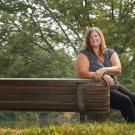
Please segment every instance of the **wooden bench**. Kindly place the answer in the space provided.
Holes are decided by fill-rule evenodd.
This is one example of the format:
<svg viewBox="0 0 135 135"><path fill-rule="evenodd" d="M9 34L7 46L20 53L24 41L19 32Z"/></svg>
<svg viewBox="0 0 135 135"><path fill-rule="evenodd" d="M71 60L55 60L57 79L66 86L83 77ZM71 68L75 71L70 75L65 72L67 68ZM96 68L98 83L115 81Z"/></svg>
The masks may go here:
<svg viewBox="0 0 135 135"><path fill-rule="evenodd" d="M110 110L110 91L108 85L107 87L104 81L94 81L90 79L67 78L0 78L0 110L21 111L43 111L74 112L78 112L82 113L94 111L97 112L109 112Z"/></svg>

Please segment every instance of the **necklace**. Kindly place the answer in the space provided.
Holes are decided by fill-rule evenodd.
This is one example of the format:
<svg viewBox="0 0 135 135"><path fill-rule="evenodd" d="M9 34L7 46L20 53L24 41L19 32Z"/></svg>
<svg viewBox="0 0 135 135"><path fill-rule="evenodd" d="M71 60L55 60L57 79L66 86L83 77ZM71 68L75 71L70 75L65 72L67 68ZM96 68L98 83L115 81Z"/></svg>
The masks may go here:
<svg viewBox="0 0 135 135"><path fill-rule="evenodd" d="M97 57L100 62L103 63L104 60L103 57Z"/></svg>

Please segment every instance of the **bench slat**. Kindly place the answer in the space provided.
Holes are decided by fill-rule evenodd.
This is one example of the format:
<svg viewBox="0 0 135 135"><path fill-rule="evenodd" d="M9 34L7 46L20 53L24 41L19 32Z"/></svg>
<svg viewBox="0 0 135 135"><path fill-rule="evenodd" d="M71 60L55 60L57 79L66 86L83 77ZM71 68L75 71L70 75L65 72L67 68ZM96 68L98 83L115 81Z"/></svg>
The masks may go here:
<svg viewBox="0 0 135 135"><path fill-rule="evenodd" d="M105 85L105 82L103 81L91 81L90 83L90 79L67 79L69 78L65 79L61 78L62 79L54 79L56 78L49 79L45 78L45 79L38 78L40 79L36 78L34 79L26 78L0 78L0 87L3 86L24 86L24 85L28 87L31 86L29 87L34 86L34 87L45 86L49 86L53 87L51 86L57 87L64 86L68 87L69 86L77 86L78 81L79 82L83 82L85 86L101 86Z"/></svg>
<svg viewBox="0 0 135 135"><path fill-rule="evenodd" d="M64 89L63 91L63 87L52 87L54 86L50 87L26 87L22 86L24 87L7 86L3 87L4 86L0 87L0 94L8 93L15 94L13 93L18 94L16 93L21 94L19 93L24 94L24 93L27 94L25 93L31 94L35 94L33 93L37 94L40 93L41 95L44 94L55 94L53 95L57 94L55 95L65 94L69 95L76 94L76 89L78 88L74 87L64 87ZM94 86L89 88L89 87L84 86L84 94L97 94L97 93L102 95L103 94L107 94L108 92L108 87L98 87L100 86L94 87Z"/></svg>
<svg viewBox="0 0 135 135"><path fill-rule="evenodd" d="M34 94L30 95L26 94L28 95L22 95L24 96L17 94L19 95L15 94L1 94L0 97L0 102L3 101L10 101L8 102L13 101L50 101L48 102L54 101L60 103L77 103L77 96L75 95L56 95L52 96L44 95L40 95ZM94 102L105 103L108 101L109 97L110 96L102 95L103 96L99 95L84 95L84 103L90 102Z"/></svg>
<svg viewBox="0 0 135 135"><path fill-rule="evenodd" d="M74 103L75 104L71 103L72 104L68 103L61 103L61 105L57 104L54 102L50 103L49 101L49 103L45 102L31 102L25 101L27 102L21 101L14 101L8 102L4 101L6 102L1 102L0 104L0 108L1 108L5 110L25 110L29 111L29 110L33 111L37 110L38 112L38 110L53 111L65 111L76 112L80 111L78 109L78 105ZM88 103L90 104L86 104L86 111L108 111L108 107L109 103L108 104L104 103L103 104L101 103ZM66 109L65 107L66 105Z"/></svg>

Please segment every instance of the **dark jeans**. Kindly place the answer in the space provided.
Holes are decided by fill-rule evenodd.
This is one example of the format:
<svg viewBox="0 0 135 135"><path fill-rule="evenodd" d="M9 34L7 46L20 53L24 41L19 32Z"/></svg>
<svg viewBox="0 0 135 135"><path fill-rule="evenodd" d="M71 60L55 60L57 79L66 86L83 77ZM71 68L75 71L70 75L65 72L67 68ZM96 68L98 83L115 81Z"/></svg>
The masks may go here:
<svg viewBox="0 0 135 135"><path fill-rule="evenodd" d="M135 122L135 93L131 92L126 88L123 85L119 84L119 86L115 87L111 87L110 92L110 107L114 109L120 110L123 116L127 122Z"/></svg>

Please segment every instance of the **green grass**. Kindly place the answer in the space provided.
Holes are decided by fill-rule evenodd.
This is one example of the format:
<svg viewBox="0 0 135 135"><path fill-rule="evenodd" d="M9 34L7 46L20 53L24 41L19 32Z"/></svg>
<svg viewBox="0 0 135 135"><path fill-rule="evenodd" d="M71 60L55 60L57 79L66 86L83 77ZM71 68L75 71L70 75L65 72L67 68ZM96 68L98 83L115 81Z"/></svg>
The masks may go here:
<svg viewBox="0 0 135 135"><path fill-rule="evenodd" d="M34 127L36 128L23 128L25 129L18 128L14 129L8 128L1 128L0 131L0 135L135 135L135 124L120 123L106 122L102 123L92 122L90 123L81 123L67 124L69 123L61 124L49 124L45 126L42 128Z"/></svg>

